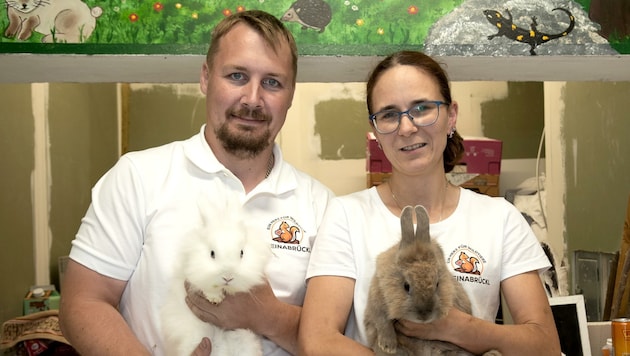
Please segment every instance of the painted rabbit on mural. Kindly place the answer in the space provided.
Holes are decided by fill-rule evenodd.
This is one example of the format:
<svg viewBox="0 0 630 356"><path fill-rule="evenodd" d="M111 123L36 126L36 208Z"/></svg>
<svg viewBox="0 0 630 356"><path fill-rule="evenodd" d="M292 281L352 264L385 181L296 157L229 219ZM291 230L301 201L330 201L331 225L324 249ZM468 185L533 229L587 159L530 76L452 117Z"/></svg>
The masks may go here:
<svg viewBox="0 0 630 356"><path fill-rule="evenodd" d="M103 12L102 8L97 6L91 9L83 2L79 0L5 0L9 24L5 30L4 35L9 38L14 38L24 41L29 39L34 31L43 34L42 43L78 43L85 42L91 35L96 25L96 20Z"/></svg>

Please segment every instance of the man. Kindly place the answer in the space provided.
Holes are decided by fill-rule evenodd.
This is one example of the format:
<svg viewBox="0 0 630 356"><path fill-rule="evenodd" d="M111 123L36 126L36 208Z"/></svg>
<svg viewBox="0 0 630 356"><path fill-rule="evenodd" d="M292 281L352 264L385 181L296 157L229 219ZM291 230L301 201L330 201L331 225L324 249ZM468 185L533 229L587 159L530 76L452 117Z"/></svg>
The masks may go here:
<svg viewBox="0 0 630 356"><path fill-rule="evenodd" d="M248 328L264 337L264 355L296 354L297 329L305 289L304 276L316 231L332 193L329 189L284 161L279 148L274 141L284 122L294 94L297 68L297 49L291 33L274 16L255 10L235 14L223 20L214 30L206 61L202 66L200 86L206 97L207 121L199 134L187 140L124 155L94 186L91 204L74 241L62 288L60 320L64 335L81 354L139 355L164 353L159 316L171 278L176 247L186 242L186 232L194 222L189 216L198 216L197 197L220 190L242 204L249 226L259 230L261 238L268 239L275 255L267 269L269 283L252 291L229 296L219 305L210 305L192 293L187 301L198 316L226 328ZM299 231L288 245L284 240L272 238L282 224L289 224ZM205 338L194 354L208 354L211 344ZM224 211L211 212L219 219Z"/></svg>

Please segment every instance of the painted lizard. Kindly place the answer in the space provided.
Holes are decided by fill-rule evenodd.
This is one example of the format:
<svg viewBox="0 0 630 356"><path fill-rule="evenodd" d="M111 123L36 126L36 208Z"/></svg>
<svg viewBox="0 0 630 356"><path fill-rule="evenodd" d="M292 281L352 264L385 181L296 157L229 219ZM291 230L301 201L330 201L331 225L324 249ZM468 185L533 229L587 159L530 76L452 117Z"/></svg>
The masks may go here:
<svg viewBox="0 0 630 356"><path fill-rule="evenodd" d="M565 12L569 17L570 23L567 29L560 33L556 34L546 34L538 31L536 17L532 16L532 22L529 30L521 28L515 25L512 20L512 15L507 8L506 12L509 17L504 17L500 12L493 10L484 10L483 12L489 22L498 28L498 33L488 36L488 41L496 37L503 36L509 39L530 45L530 55L536 55L535 49L539 45L547 42L551 40L566 36L572 31L575 25L575 19L571 12L563 8L555 8L551 11L559 10Z"/></svg>

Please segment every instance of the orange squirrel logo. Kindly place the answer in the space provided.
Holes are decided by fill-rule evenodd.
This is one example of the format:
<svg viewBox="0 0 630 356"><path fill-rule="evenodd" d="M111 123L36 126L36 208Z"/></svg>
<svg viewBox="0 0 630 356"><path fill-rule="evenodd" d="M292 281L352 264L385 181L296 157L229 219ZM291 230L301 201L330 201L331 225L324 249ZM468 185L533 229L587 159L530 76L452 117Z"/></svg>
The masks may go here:
<svg viewBox="0 0 630 356"><path fill-rule="evenodd" d="M296 226L290 226L286 221L282 221L278 229L274 232L277 237L273 238L274 241L293 244L298 244L301 242L297 239L300 229Z"/></svg>
<svg viewBox="0 0 630 356"><path fill-rule="evenodd" d="M454 263L459 267L454 270L458 272L463 273L480 275L481 273L479 270L479 260L475 257L468 256L465 252L461 252L458 260Z"/></svg>

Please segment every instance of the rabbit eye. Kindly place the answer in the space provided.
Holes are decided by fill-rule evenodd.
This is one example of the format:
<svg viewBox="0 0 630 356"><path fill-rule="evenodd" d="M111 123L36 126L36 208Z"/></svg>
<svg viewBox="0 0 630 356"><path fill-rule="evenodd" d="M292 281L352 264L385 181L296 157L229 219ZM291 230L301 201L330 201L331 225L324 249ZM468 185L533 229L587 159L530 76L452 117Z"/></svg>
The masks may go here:
<svg viewBox="0 0 630 356"><path fill-rule="evenodd" d="M243 250L241 250L240 255L241 259L242 258L244 254Z"/></svg>
<svg viewBox="0 0 630 356"><path fill-rule="evenodd" d="M215 257L215 254L214 249L213 251L212 249L210 254L212 259L216 258Z"/></svg>
<svg viewBox="0 0 630 356"><path fill-rule="evenodd" d="M404 288L407 293L409 293L410 289L410 287L409 283L405 282L404 284Z"/></svg>

